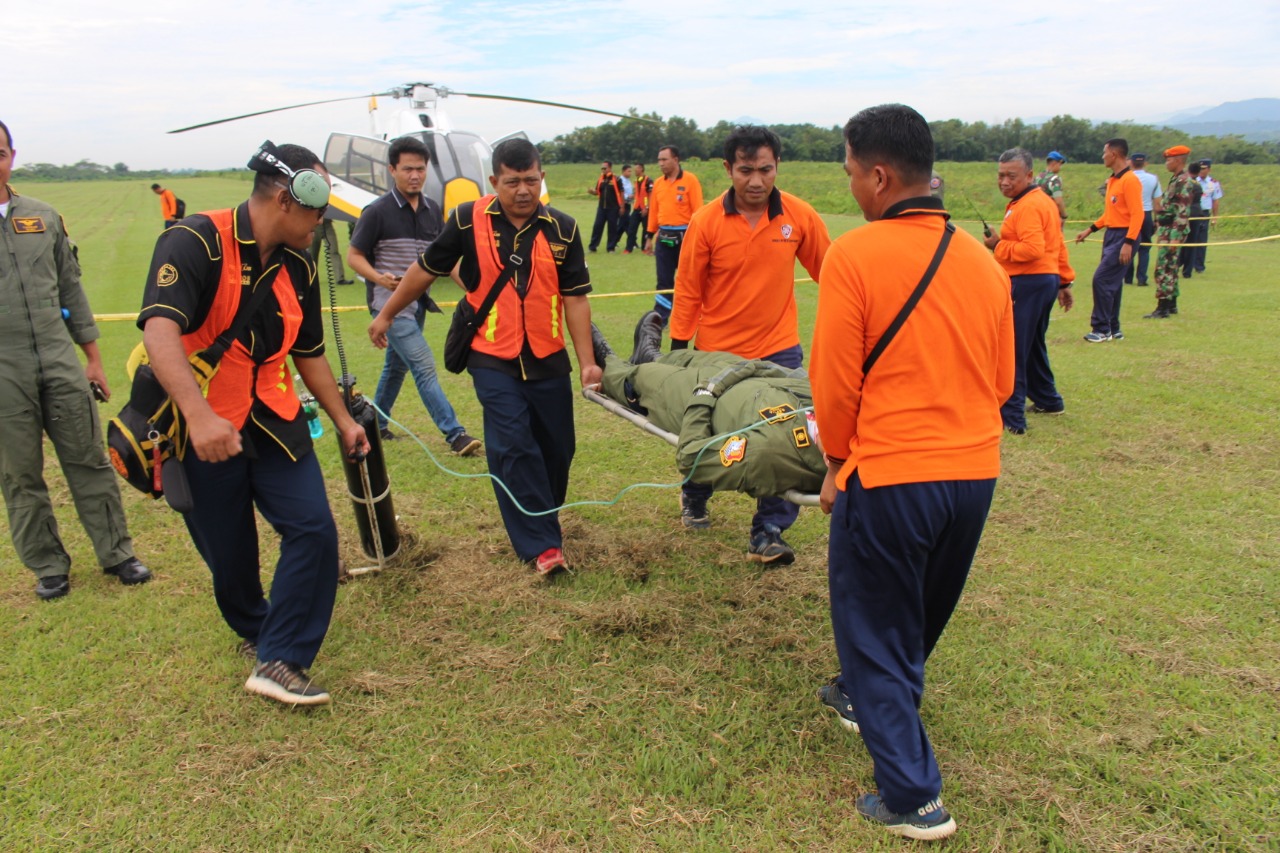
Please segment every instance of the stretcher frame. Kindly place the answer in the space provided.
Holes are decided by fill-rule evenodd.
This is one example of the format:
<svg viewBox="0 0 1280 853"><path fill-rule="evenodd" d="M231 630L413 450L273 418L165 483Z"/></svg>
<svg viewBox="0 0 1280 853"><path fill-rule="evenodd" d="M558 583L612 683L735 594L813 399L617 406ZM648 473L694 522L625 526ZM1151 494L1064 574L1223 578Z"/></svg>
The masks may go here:
<svg viewBox="0 0 1280 853"><path fill-rule="evenodd" d="M679 446L678 436L659 427L637 412L590 388L584 388L581 393L585 399L599 405L607 411L623 418L642 430L663 439L674 448ZM819 496L815 494L806 494L794 489L789 489L780 497L799 506L819 506Z"/></svg>

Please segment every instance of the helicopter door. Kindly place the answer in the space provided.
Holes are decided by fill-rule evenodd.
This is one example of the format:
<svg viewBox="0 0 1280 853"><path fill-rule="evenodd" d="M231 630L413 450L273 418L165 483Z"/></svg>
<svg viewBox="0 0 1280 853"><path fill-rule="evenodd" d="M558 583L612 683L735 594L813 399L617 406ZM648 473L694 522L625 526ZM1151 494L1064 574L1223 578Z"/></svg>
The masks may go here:
<svg viewBox="0 0 1280 853"><path fill-rule="evenodd" d="M493 141L492 146L496 148L500 144L505 141L512 139L522 139L529 141L528 135L523 131L516 131ZM540 201L545 205L550 203L550 197L545 178L542 182Z"/></svg>
<svg viewBox="0 0 1280 853"><path fill-rule="evenodd" d="M391 183L388 167L388 142L363 136L334 133L330 135L325 151L324 165L330 173L370 193L381 195L389 191Z"/></svg>
<svg viewBox="0 0 1280 853"><path fill-rule="evenodd" d="M335 133L330 135L325 149L324 164L333 182L329 218L354 221L366 205L389 190L391 183L387 162L389 143L377 139L347 134Z"/></svg>

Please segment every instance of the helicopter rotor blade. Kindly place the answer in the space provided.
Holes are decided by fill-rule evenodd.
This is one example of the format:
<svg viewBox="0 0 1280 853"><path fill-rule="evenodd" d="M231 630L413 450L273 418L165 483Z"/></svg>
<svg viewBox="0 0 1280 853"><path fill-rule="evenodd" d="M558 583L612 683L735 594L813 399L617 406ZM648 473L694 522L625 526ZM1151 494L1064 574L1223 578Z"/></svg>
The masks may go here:
<svg viewBox="0 0 1280 853"><path fill-rule="evenodd" d="M524 103L549 106L604 115L630 120L660 125L659 121L649 118L552 101L491 94L486 94L448 90L448 95L458 95L475 98L501 100Z"/></svg>
<svg viewBox="0 0 1280 853"><path fill-rule="evenodd" d="M388 97L396 93L388 91L309 102L263 110L237 116L215 120L169 131L168 134L176 134L197 129L263 115L306 107L374 97Z"/></svg>

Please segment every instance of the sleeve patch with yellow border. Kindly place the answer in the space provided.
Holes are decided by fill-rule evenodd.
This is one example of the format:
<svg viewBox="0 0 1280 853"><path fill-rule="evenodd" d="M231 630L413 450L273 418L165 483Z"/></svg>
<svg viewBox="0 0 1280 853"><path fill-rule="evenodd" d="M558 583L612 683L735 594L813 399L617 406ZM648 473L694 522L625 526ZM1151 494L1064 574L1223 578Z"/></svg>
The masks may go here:
<svg viewBox="0 0 1280 853"><path fill-rule="evenodd" d="M162 287L171 285L178 281L178 271L173 265L166 263L158 270L156 282L157 286Z"/></svg>
<svg viewBox="0 0 1280 853"><path fill-rule="evenodd" d="M795 409L789 404L784 403L779 405L768 407L758 410L762 418L769 423L777 423L791 419L795 414Z"/></svg>
<svg viewBox="0 0 1280 853"><path fill-rule="evenodd" d="M746 453L747 438L743 435L736 435L730 437L721 448L719 454L722 465L728 467L737 462L743 461Z"/></svg>
<svg viewBox="0 0 1280 853"><path fill-rule="evenodd" d="M811 445L811 441L806 426L796 426L792 431L794 441L797 448L804 448Z"/></svg>
<svg viewBox="0 0 1280 853"><path fill-rule="evenodd" d="M46 229L45 223L42 217L13 217L12 222L13 231L18 234L33 233L44 233Z"/></svg>

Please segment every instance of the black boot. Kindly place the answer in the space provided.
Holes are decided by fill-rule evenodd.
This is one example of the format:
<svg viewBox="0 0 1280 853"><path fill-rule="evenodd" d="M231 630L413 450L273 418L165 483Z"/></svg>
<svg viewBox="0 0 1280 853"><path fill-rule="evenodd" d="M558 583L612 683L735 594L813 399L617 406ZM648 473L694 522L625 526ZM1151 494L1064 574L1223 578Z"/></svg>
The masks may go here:
<svg viewBox="0 0 1280 853"><path fill-rule="evenodd" d="M1144 319L1163 319L1169 317L1168 308L1168 304L1169 300L1163 298L1158 300L1158 305L1154 311L1144 316Z"/></svg>
<svg viewBox="0 0 1280 853"><path fill-rule="evenodd" d="M612 349L596 325L592 322L591 331L594 357L598 366L603 370L608 357L616 357L616 353Z"/></svg>
<svg viewBox="0 0 1280 853"><path fill-rule="evenodd" d="M665 324L661 315L656 311L648 311L637 324L634 337L634 351L629 361L633 364L638 365L654 361L662 356L661 347L663 328Z"/></svg>
<svg viewBox="0 0 1280 853"><path fill-rule="evenodd" d="M1177 295L1175 295L1168 300L1169 304L1167 315L1178 315L1177 300Z"/></svg>

